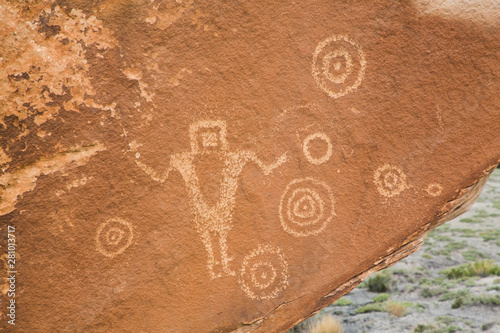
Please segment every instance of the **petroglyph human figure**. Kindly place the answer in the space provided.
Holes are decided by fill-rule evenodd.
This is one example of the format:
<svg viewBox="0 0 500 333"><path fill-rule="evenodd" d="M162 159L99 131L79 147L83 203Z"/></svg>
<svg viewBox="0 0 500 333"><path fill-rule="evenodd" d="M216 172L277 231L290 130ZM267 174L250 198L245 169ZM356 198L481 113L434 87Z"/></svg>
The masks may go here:
<svg viewBox="0 0 500 333"><path fill-rule="evenodd" d="M191 125L189 132L191 143L191 151L174 154L170 156L170 171L174 169L178 170L184 179L188 192L189 203L193 211L196 229L201 236L208 255L208 268L212 279L222 275L215 272L215 266L221 265L224 273L228 275L235 275L229 264L232 259L228 254L227 238L232 226L232 215L235 204L235 197L238 185L238 178L244 166L249 162L255 162L266 175L286 161L286 154L281 155L272 165L265 165L254 152L240 150L230 151L226 138L226 125L224 121L201 121ZM209 154L214 156L223 163L219 185L220 191L215 204L211 204L203 194L201 190L200 181L196 169L196 157ZM219 250L215 251L214 247L217 243L215 239L218 235ZM216 257L216 252L220 254L220 259ZM214 168L210 164L207 168Z"/></svg>

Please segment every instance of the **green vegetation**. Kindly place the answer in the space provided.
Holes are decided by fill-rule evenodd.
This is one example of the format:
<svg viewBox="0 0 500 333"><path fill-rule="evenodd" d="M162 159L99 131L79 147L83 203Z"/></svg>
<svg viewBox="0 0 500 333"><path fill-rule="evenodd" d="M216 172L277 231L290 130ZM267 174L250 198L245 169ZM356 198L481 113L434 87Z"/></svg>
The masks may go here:
<svg viewBox="0 0 500 333"><path fill-rule="evenodd" d="M477 217L472 217L474 218L464 218L460 219L460 222L469 223L480 223L484 221L482 219Z"/></svg>
<svg viewBox="0 0 500 333"><path fill-rule="evenodd" d="M423 254L422 257L428 259L432 259L433 257L431 255L427 254Z"/></svg>
<svg viewBox="0 0 500 333"><path fill-rule="evenodd" d="M427 308L424 304L418 303L416 306L417 313L418 312L424 312Z"/></svg>
<svg viewBox="0 0 500 333"><path fill-rule="evenodd" d="M446 292L448 290L445 288L423 288L421 292L421 296L425 298L429 298L431 297L438 296Z"/></svg>
<svg viewBox="0 0 500 333"><path fill-rule="evenodd" d="M500 295L491 295L485 294L483 295L469 295L457 297L452 305L453 310L454 309L469 305L479 305L496 306L500 306Z"/></svg>
<svg viewBox="0 0 500 333"><path fill-rule="evenodd" d="M356 309L355 312L357 314L363 313L378 312L387 312L392 314L398 317L404 316L407 309L414 306L414 304L410 302L385 301L383 302L370 303Z"/></svg>
<svg viewBox="0 0 500 333"><path fill-rule="evenodd" d="M434 319L437 323L441 323L445 325L449 325L457 320L454 317L445 315L444 316L440 316Z"/></svg>
<svg viewBox="0 0 500 333"><path fill-rule="evenodd" d="M465 289L460 290L451 292L448 292L442 295L439 300L442 301L450 300L460 298L469 295L469 291Z"/></svg>
<svg viewBox="0 0 500 333"><path fill-rule="evenodd" d="M490 229L487 230L479 233L479 234L483 239L483 241L499 240L500 238L500 230Z"/></svg>
<svg viewBox="0 0 500 333"><path fill-rule="evenodd" d="M487 291L493 290L498 291L500 291L500 286L490 286L492 287L487 287Z"/></svg>
<svg viewBox="0 0 500 333"><path fill-rule="evenodd" d="M378 303L379 303L386 301L389 297L390 299L390 295L386 293L383 293L378 295L373 298L373 302Z"/></svg>
<svg viewBox="0 0 500 333"><path fill-rule="evenodd" d="M409 273L406 269L400 269L392 268L387 270L394 275L400 275L405 277L409 277L410 274Z"/></svg>
<svg viewBox="0 0 500 333"><path fill-rule="evenodd" d="M394 282L391 277L390 272L389 274L386 270L385 272L377 273L373 276L367 279L365 283L365 284L369 291L374 292L380 293L384 293L389 291L392 290L392 285L393 287Z"/></svg>
<svg viewBox="0 0 500 333"><path fill-rule="evenodd" d="M333 306L346 306L354 304L352 301L344 297L342 297L333 304Z"/></svg>
<svg viewBox="0 0 500 333"><path fill-rule="evenodd" d="M485 210L484 209L481 209L477 210L475 215L474 216L475 218L479 218L483 217L481 218L489 217L489 213Z"/></svg>
<svg viewBox="0 0 500 333"><path fill-rule="evenodd" d="M472 278L467 278L465 281L465 286L468 287L472 287L476 286L476 282L478 278L479 277L470 277Z"/></svg>
<svg viewBox="0 0 500 333"><path fill-rule="evenodd" d="M432 236L433 238L434 239L439 242L449 242L453 240L451 237L437 234ZM431 237L430 234L429 237Z"/></svg>
<svg viewBox="0 0 500 333"><path fill-rule="evenodd" d="M437 329L432 325L428 325L420 324L414 329L414 333L422 333Z"/></svg>
<svg viewBox="0 0 500 333"><path fill-rule="evenodd" d="M465 264L447 269L440 272L445 274L448 279L456 279L464 277L470 277L477 276L484 277L494 275L500 276L500 267L491 260L481 260L471 263Z"/></svg>
<svg viewBox="0 0 500 333"><path fill-rule="evenodd" d="M370 303L366 305L360 307L355 310L355 314L365 313L376 312L384 312L385 310L385 305L382 303Z"/></svg>
<svg viewBox="0 0 500 333"><path fill-rule="evenodd" d="M468 238L473 237L477 237L475 231L471 229L459 228L455 228L450 230L453 232L457 232L462 233L461 237L464 237Z"/></svg>
<svg viewBox="0 0 500 333"><path fill-rule="evenodd" d="M489 329L495 325L497 323L493 322L491 322L483 324L481 328L483 332L484 331L485 331Z"/></svg>
<svg viewBox="0 0 500 333"><path fill-rule="evenodd" d="M466 250L462 252L462 256L468 261L476 261L482 259L486 259L490 257L486 255L482 253L481 253L474 249L469 249L471 250Z"/></svg>

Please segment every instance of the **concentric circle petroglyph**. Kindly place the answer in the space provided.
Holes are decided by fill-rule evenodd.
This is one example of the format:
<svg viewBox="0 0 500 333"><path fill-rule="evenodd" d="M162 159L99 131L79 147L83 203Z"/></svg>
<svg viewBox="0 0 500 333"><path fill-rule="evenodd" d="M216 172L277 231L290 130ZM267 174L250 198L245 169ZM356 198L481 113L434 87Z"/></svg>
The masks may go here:
<svg viewBox="0 0 500 333"><path fill-rule="evenodd" d="M311 235L316 235L323 231L328 223L335 214L334 209L334 199L330 187L323 182L311 178L295 179L288 185L283 194L280 202L279 213L281 223L284 230L294 236L299 237L303 237Z"/></svg>
<svg viewBox="0 0 500 333"><path fill-rule="evenodd" d="M428 194L434 197L439 196L442 192L443 188L442 185L441 185L437 183L432 183L427 186L426 191Z"/></svg>
<svg viewBox="0 0 500 333"><path fill-rule="evenodd" d="M340 35L335 35L319 43L314 53L312 65L312 74L320 88L331 97L336 98L343 96L355 90L361 83L365 74L366 62L364 54L360 46L355 42L346 36Z"/></svg>
<svg viewBox="0 0 500 333"><path fill-rule="evenodd" d="M303 151L304 155L309 162L315 165L319 165L325 163L329 160L332 155L333 146L329 137L325 133L320 132L311 134L304 139L303 144ZM320 140L326 142L326 150L321 156L317 157L313 157L311 154L309 144L315 140Z"/></svg>
<svg viewBox="0 0 500 333"><path fill-rule="evenodd" d="M397 167L386 164L377 169L374 174L374 182L376 186L379 193L384 196L388 197L392 197L399 194L407 188L408 188L406 181L406 176L402 170Z"/></svg>
<svg viewBox="0 0 500 333"><path fill-rule="evenodd" d="M255 250L245 257L241 268L239 280L242 289L250 298L258 300L264 300L276 298L280 292L286 288L288 284L288 265L284 255L279 247L267 245L259 245Z"/></svg>
<svg viewBox="0 0 500 333"><path fill-rule="evenodd" d="M133 237L133 229L130 223L124 220L117 218L112 218L100 225L97 230L95 238L97 250L102 254L108 257L112 258L119 254L123 253L131 244Z"/></svg>

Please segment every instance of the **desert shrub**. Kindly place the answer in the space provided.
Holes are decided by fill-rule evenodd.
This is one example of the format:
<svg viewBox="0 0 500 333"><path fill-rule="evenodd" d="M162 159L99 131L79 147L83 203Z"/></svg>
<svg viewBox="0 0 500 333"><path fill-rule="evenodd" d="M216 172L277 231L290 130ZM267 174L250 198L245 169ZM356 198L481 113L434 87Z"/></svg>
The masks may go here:
<svg viewBox="0 0 500 333"><path fill-rule="evenodd" d="M324 315L317 321L309 326L307 332L310 333L343 333L344 331L340 323L331 316L329 315Z"/></svg>
<svg viewBox="0 0 500 333"><path fill-rule="evenodd" d="M407 304L398 302L388 302L386 305L386 311L397 317L402 317L405 313L408 307L409 307Z"/></svg>
<svg viewBox="0 0 500 333"><path fill-rule="evenodd" d="M355 312L355 314L365 313L376 312L384 312L385 310L385 304L381 303L370 303L356 309Z"/></svg>
<svg viewBox="0 0 500 333"><path fill-rule="evenodd" d="M492 287L487 287L488 292L489 291L491 290L500 291L500 286L490 286Z"/></svg>
<svg viewBox="0 0 500 333"><path fill-rule="evenodd" d="M423 288L421 292L421 296L425 298L429 298L431 297L438 296L446 292L448 290L445 288L429 288L425 287L427 288Z"/></svg>
<svg viewBox="0 0 500 333"><path fill-rule="evenodd" d="M488 330L494 326L495 326L496 323L494 322L491 322L483 324L481 329L483 330L481 331L485 331Z"/></svg>
<svg viewBox="0 0 500 333"><path fill-rule="evenodd" d="M455 318L451 317L453 316L443 315L445 316L440 316L434 319L437 323L441 323L445 325L449 325L455 321Z"/></svg>
<svg viewBox="0 0 500 333"><path fill-rule="evenodd" d="M373 298L373 302L378 303L386 301L390 296L390 295L386 293L383 293L378 295Z"/></svg>
<svg viewBox="0 0 500 333"><path fill-rule="evenodd" d="M442 285L445 279L446 278L441 277L439 278L434 279L428 278L421 278L419 281L419 285L422 286L429 286L438 285Z"/></svg>
<svg viewBox="0 0 500 333"><path fill-rule="evenodd" d="M410 302L404 302L389 301L385 302L370 303L360 307L354 311L357 314L363 313L378 312L387 312L396 316L399 317L403 316L408 308L413 306L414 304Z"/></svg>
<svg viewBox="0 0 500 333"><path fill-rule="evenodd" d="M463 306L470 305L479 305L496 306L500 306L500 295L491 295L485 294L487 295L469 295L465 296L457 297L452 305L453 309L459 308Z"/></svg>
<svg viewBox="0 0 500 333"><path fill-rule="evenodd" d="M416 305L416 308L417 312L424 312L427 308L427 306L423 304L420 303Z"/></svg>
<svg viewBox="0 0 500 333"><path fill-rule="evenodd" d="M344 297L342 297L333 304L333 306L345 306L355 304L352 301Z"/></svg>
<svg viewBox="0 0 500 333"><path fill-rule="evenodd" d="M454 325L451 325L447 327L446 330L447 333L451 333L456 332L460 330L460 331L463 330L459 327Z"/></svg>
<svg viewBox="0 0 500 333"><path fill-rule="evenodd" d="M455 279L459 278L477 276L484 277L494 275L500 275L500 267L491 260L481 260L473 263L470 263L450 268L443 271L440 273L444 273L448 279Z"/></svg>
<svg viewBox="0 0 500 333"><path fill-rule="evenodd" d="M469 249L471 250L466 250L462 252L462 256L468 261L475 261L481 259L485 259L489 258L489 256L478 251L474 249Z"/></svg>
<svg viewBox="0 0 500 333"><path fill-rule="evenodd" d="M451 292L448 292L442 295L439 300L442 301L450 300L461 297L466 296L469 294L469 291L465 289L460 290Z"/></svg>
<svg viewBox="0 0 500 333"><path fill-rule="evenodd" d="M366 284L365 284L369 291L373 292L382 293L388 292L388 291L392 290L393 281L390 274L386 272L381 272L383 273L377 273L373 276L367 279Z"/></svg>
<svg viewBox="0 0 500 333"><path fill-rule="evenodd" d="M436 328L432 325L428 325L420 324L414 329L414 333L423 333L427 331L433 330Z"/></svg>

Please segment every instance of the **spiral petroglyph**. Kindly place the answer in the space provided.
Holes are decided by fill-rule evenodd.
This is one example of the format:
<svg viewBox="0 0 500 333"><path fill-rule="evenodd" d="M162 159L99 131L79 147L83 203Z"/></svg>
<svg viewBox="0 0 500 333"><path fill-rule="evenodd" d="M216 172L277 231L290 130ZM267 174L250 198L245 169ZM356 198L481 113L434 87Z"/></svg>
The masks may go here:
<svg viewBox="0 0 500 333"><path fill-rule="evenodd" d="M343 96L355 90L361 83L365 74L366 62L364 54L360 46L355 42L346 36L340 35L335 35L319 43L314 53L312 65L312 74L320 88L331 97L336 98Z"/></svg>
<svg viewBox="0 0 500 333"><path fill-rule="evenodd" d="M395 166L385 164L377 169L374 174L374 182L377 188L378 192L382 195L386 197L392 197L399 194L403 191L408 188L406 181L406 176L402 170Z"/></svg>
<svg viewBox="0 0 500 333"><path fill-rule="evenodd" d="M131 244L133 237L133 229L130 223L124 220L117 218L112 218L100 225L97 231L95 239L97 251L106 256L112 258L124 252Z"/></svg>
<svg viewBox="0 0 500 333"><path fill-rule="evenodd" d="M283 194L280 202L279 213L282 226L285 231L296 237L303 237L311 235L316 235L323 231L328 223L334 215L334 199L330 187L323 182L311 178L295 179L288 185Z"/></svg>
<svg viewBox="0 0 500 333"><path fill-rule="evenodd" d="M268 245L258 245L258 247L248 255L244 259L240 273L239 281L242 289L248 297L258 300L265 300L275 298L288 286L288 265L284 255L279 247Z"/></svg>

